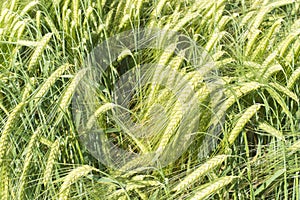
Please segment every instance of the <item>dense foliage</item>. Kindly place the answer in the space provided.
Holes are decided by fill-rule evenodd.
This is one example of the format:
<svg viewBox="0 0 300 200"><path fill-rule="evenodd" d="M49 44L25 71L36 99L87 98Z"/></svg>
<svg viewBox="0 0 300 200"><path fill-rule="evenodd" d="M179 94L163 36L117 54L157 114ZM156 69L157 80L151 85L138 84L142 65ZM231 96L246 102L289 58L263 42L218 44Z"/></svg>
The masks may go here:
<svg viewBox="0 0 300 200"><path fill-rule="evenodd" d="M299 99L300 91L300 38L300 3L294 0L219 0L215 1L203 0L178 0L174 1L158 0L153 1L147 0L23 0L2 0L0 10L0 115L1 119L0 148L0 199L172 199L300 199L299 183L300 115ZM209 116L204 115L208 112L190 113L198 116L204 126L190 133L196 136L193 142L185 152L175 161L166 166L140 167L121 173L107 166L95 159L81 142L72 113L72 98L78 84L78 73L82 68L86 57L94 47L109 38L124 31L142 28L156 28L175 31L190 37L212 57L218 72L218 76L223 83L224 94L221 107ZM110 81L117 79L122 72L120 66L127 62L133 67L146 61L153 60L158 62L165 59L163 64L171 66L178 63L178 57L166 55L164 51L156 51L148 49L120 55L115 65L110 65L101 94L100 106L108 106L110 101ZM180 120L176 114L176 102L170 102L172 95L160 88L153 92L148 92L148 107L143 106L143 101L135 100L132 110L138 113L154 104L157 99L167 108L169 113L165 122L152 127L157 132L151 145L155 149L162 148L161 141L169 142L160 126L164 126L171 136L175 135L176 125ZM211 125L219 122L220 118L224 119L217 135L217 141L210 153L205 156L199 156L205 145L202 136L209 133ZM109 108L98 120L116 137L126 137L122 123L109 121ZM190 81L201 82L201 77L187 69L187 63L183 64L179 63L178 70ZM120 145L132 146L133 151L138 151L137 143L146 141L135 141L126 139L118 141ZM134 66L131 58L134 54L143 59L134 59ZM154 112L157 117L164 117Z"/></svg>

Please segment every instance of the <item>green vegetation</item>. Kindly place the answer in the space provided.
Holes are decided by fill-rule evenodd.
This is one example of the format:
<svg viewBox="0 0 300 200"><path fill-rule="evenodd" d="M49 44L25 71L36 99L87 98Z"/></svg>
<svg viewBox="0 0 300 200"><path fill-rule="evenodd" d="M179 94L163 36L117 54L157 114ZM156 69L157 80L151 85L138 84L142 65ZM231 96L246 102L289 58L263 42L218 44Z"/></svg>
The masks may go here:
<svg viewBox="0 0 300 200"><path fill-rule="evenodd" d="M17 199L62 199L175 199L300 199L299 175L300 169L299 151L300 147L300 107L299 103L300 87L300 15L300 3L295 0L216 0L178 0L174 1L158 0L34 0L5 0L0 2L0 119L1 126L0 139L0 200ZM80 79L80 72L87 56L94 47L109 38L124 31L142 28L155 28L173 30L188 36L205 49L212 58L218 70L220 79L224 82L224 92L223 103L216 113L199 112L191 113L200 123L198 130L187 129L195 138L187 150L176 160L166 166L129 169L122 173L103 164L93 157L81 141L72 112L72 98ZM139 153L148 148L158 149L163 156L170 155L166 146L176 135L176 129L182 115L177 108L177 102L172 100L172 94L163 88L149 87L145 93L148 97L136 97L131 111L143 119L148 117L162 118L161 123L149 125L155 133L149 145L144 139L129 138L131 130L126 130L121 121L110 121L112 84L121 74L120 66L127 62L132 67L152 61L160 62L177 70L198 88L200 94L202 77L194 71L189 71L189 63L183 61L165 51L146 49L140 51L124 53L118 57L118 62L108 68L103 79L104 89L99 90L100 100L98 114L98 121L116 141L119 145ZM200 156L204 147L203 136L210 134L210 125L218 123L223 116L224 120L217 136L217 143L207 156ZM162 104L167 111L167 119L163 116L158 108L151 110L158 103ZM207 99L198 97L199 105L205 105Z"/></svg>

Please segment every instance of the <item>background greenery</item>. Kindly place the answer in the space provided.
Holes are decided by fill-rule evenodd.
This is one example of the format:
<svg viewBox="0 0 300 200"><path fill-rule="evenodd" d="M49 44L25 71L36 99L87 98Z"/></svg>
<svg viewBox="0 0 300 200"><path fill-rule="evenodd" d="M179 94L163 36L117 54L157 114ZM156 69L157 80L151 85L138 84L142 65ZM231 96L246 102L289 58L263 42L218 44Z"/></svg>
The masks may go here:
<svg viewBox="0 0 300 200"><path fill-rule="evenodd" d="M275 1L271 0L219 0L215 1L203 0L180 0L172 1L128 0L124 1L100 0L40 0L34 1L2 0L0 4L0 115L1 119L0 150L0 199L6 199L161 199L203 199L209 197L215 199L300 199L299 172L300 127L299 90L300 62L299 57L300 45L299 32L300 34L299 2L292 0ZM123 31L142 27L168 29L177 31L194 39L198 45L203 46L213 58L225 84L226 104L222 108L226 113L225 122L219 135L218 144L209 157L202 158L198 156L202 144L200 136L209 130L209 124L214 123L214 118L203 117L204 121L208 119L207 125L198 132L199 137L178 160L163 168L139 169L120 174L104 166L91 156L80 142L73 121L70 103L78 81L74 78L81 67L84 59L91 49L107 38ZM149 54L147 58L161 59L164 52ZM118 77L118 70L111 76ZM171 63L174 58L170 57L167 62ZM164 134L158 134L158 140Z"/></svg>

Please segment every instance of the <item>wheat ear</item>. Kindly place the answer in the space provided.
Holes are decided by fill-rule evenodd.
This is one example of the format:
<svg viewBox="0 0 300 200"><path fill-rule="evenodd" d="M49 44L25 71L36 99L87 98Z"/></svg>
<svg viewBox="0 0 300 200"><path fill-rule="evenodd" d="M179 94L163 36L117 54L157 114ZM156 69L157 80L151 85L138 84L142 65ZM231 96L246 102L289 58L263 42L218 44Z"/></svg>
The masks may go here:
<svg viewBox="0 0 300 200"><path fill-rule="evenodd" d="M242 131L244 127L253 116L261 107L263 105L259 104L255 104L246 109L246 110L243 114L238 120L236 124L230 133L228 139L229 144L233 144L236 139L241 131Z"/></svg>
<svg viewBox="0 0 300 200"><path fill-rule="evenodd" d="M35 83L35 79L36 81L35 77L31 77L25 87L22 95L22 101L24 101L28 98L29 94L32 89L32 85L36 84Z"/></svg>
<svg viewBox="0 0 300 200"><path fill-rule="evenodd" d="M13 126L18 118L18 115L21 111L25 104L26 103L22 102L15 107L8 117L8 119L3 129L0 139L0 166L2 165L4 157L5 157L7 147L8 143L8 139L9 135L11 132L13 128Z"/></svg>
<svg viewBox="0 0 300 200"><path fill-rule="evenodd" d="M300 40L298 40L300 39L296 40L295 44L294 42L292 49L291 47L290 50L287 55L286 58L287 62L290 63L292 62L295 57L299 54L300 48Z"/></svg>
<svg viewBox="0 0 300 200"><path fill-rule="evenodd" d="M20 181L18 191L18 195L17 193L18 199L24 199L23 194L26 183L26 179L27 175L29 169L33 154L32 152L33 152L34 145L38 136L40 132L40 128L38 128L32 135L26 150L26 154L24 162L23 170L20 179Z"/></svg>
<svg viewBox="0 0 300 200"><path fill-rule="evenodd" d="M229 157L226 155L218 155L213 158L209 160L200 166L194 171L183 179L172 191L176 191L177 192L181 191L185 189L190 185L195 182L201 177L211 171L217 166L219 165L227 159Z"/></svg>
<svg viewBox="0 0 300 200"><path fill-rule="evenodd" d="M201 200L206 198L211 195L215 193L224 187L233 182L234 179L239 178L236 176L227 176L220 178L213 182L214 183L209 183L205 188L201 189L200 190L195 192L195 194L188 200Z"/></svg>
<svg viewBox="0 0 300 200"><path fill-rule="evenodd" d="M154 8L151 14L152 18L156 19L158 17L161 15L161 12L163 8L167 1L168 0L159 0L159 1L155 7Z"/></svg>
<svg viewBox="0 0 300 200"><path fill-rule="evenodd" d="M258 89L262 85L256 82L248 82L250 83L246 83L241 87L235 90L235 93L230 96L223 104L214 116L213 115L212 123L218 123L219 121L223 116L226 110L230 108L238 99L247 94Z"/></svg>
<svg viewBox="0 0 300 200"><path fill-rule="evenodd" d="M47 33L42 39L37 46L31 57L30 61L28 65L28 70L31 71L32 69L36 64L38 60L38 59L41 55L48 44L53 34L51 33Z"/></svg>
<svg viewBox="0 0 300 200"><path fill-rule="evenodd" d="M46 93L59 77L72 65L68 64L65 64L61 66L56 70L56 71L52 73L48 79L44 82L38 91L34 96L35 101L37 101L45 95Z"/></svg>
<svg viewBox="0 0 300 200"><path fill-rule="evenodd" d="M67 200L70 190L70 186L74 183L80 178L87 175L89 173L94 170L95 171L99 171L95 168L87 165L83 165L83 166L78 167L70 172L64 179L64 181L62 185L61 186L59 194L59 200Z"/></svg>
<svg viewBox="0 0 300 200"><path fill-rule="evenodd" d="M36 6L39 2L37 1L32 1L26 5L23 9L20 14L20 16L24 16L27 12L28 13L29 10Z"/></svg>
<svg viewBox="0 0 300 200"><path fill-rule="evenodd" d="M70 84L67 88L64 94L62 95L61 100L59 106L64 112L69 103L71 98L73 95L75 91L77 86L88 70L88 68L83 68L85 69L80 70L75 76Z"/></svg>
<svg viewBox="0 0 300 200"><path fill-rule="evenodd" d="M286 104L286 103L278 93L272 88L266 88L266 89L272 98L281 106L284 113L291 119L293 119L292 115L287 105Z"/></svg>
<svg viewBox="0 0 300 200"><path fill-rule="evenodd" d="M0 199L3 200L7 200L11 199L9 197L9 170L7 166L6 165L1 168L0 169L1 182L0 185Z"/></svg>
<svg viewBox="0 0 300 200"><path fill-rule="evenodd" d="M90 130L93 126L98 117L103 113L107 112L107 111L112 109L112 108L116 107L116 105L112 103L107 103L105 104L100 106L89 119L86 126L87 130Z"/></svg>
<svg viewBox="0 0 300 200"><path fill-rule="evenodd" d="M251 56L251 59L254 60L259 54L260 53L265 53L266 50L268 45L269 45L272 37L280 30L283 19L278 19L272 26L269 31L267 35L260 41L258 46L254 51Z"/></svg>
<svg viewBox="0 0 300 200"><path fill-rule="evenodd" d="M299 103L299 100L297 95L287 88L275 82L269 84L277 90L283 93L287 96L289 97L298 103Z"/></svg>
<svg viewBox="0 0 300 200"><path fill-rule="evenodd" d="M292 89L298 79L299 79L300 75L300 67L298 68L293 72L288 81L287 86L288 89Z"/></svg>
<svg viewBox="0 0 300 200"><path fill-rule="evenodd" d="M277 138L280 140L285 140L284 137L283 133L280 131L276 129L272 126L265 122L263 122L259 124L258 128L259 128L264 131Z"/></svg>
<svg viewBox="0 0 300 200"><path fill-rule="evenodd" d="M59 142L57 139L51 146L51 148L49 156L46 164L46 168L43 177L43 184L46 186L50 181L52 176L52 172L55 162L55 160L59 151Z"/></svg>

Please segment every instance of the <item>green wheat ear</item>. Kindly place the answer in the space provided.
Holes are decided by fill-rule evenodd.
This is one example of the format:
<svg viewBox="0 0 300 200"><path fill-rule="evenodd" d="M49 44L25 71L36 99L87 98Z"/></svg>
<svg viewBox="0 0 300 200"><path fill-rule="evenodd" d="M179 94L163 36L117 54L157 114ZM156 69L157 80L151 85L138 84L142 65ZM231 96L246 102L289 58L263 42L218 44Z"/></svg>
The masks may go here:
<svg viewBox="0 0 300 200"><path fill-rule="evenodd" d="M9 168L6 166L4 166L0 168L0 172L1 180L2 180L0 184L0 199L3 200L7 200L9 199L10 191L9 192L10 188L10 184L9 175L10 175Z"/></svg>
<svg viewBox="0 0 300 200"><path fill-rule="evenodd" d="M85 165L78 167L74 169L63 179L63 183L60 188L59 196L59 200L67 200L69 195L71 185L76 182L76 181L82 177L87 175L89 173L93 171L98 171L97 169L88 165Z"/></svg>
<svg viewBox="0 0 300 200"><path fill-rule="evenodd" d="M54 167L55 163L55 158L56 160L57 155L59 152L59 142L57 139L51 146L50 153L48 159L46 163L46 166L43 177L43 183L46 187L49 184L52 178L52 171Z"/></svg>
<svg viewBox="0 0 300 200"><path fill-rule="evenodd" d="M36 104L47 92L48 92L51 87L52 86L53 86L55 82L65 71L69 69L72 65L68 64L63 64L65 65L60 66L56 71L51 74L49 78L47 78L45 82L42 85L38 91L33 97L33 98Z"/></svg>
<svg viewBox="0 0 300 200"><path fill-rule="evenodd" d="M4 159L5 156L7 152L6 150L8 149L8 142L9 136L11 133L14 127L14 125L17 121L19 119L18 115L19 115L23 108L26 103L25 102L21 102L15 107L9 115L2 132L0 139L0 166L2 166Z"/></svg>
<svg viewBox="0 0 300 200"><path fill-rule="evenodd" d="M214 181L211 183L206 184L204 188L199 190L196 190L194 195L190 198L188 199L191 200L200 200L205 199L209 196L216 193L217 192L221 189L233 182L233 181L239 177L236 176L226 176L219 178Z"/></svg>
<svg viewBox="0 0 300 200"><path fill-rule="evenodd" d="M283 133L267 123L268 122L263 122L259 124L258 128L259 128L271 135L279 139L280 140L285 140Z"/></svg>
<svg viewBox="0 0 300 200"><path fill-rule="evenodd" d="M186 176L183 180L179 182L179 184L175 186L176 187L171 190L177 192L184 191L189 186L197 181L199 181L199 178L211 171L216 167L225 161L228 157L227 155L217 155L203 164L201 165L194 171L190 174Z"/></svg>
<svg viewBox="0 0 300 200"><path fill-rule="evenodd" d="M281 92L295 101L299 104L299 99L297 95L293 92L287 88L275 82L271 82L273 83L268 83L277 90Z"/></svg>
<svg viewBox="0 0 300 200"><path fill-rule="evenodd" d="M26 180L28 175L28 171L30 167L30 165L32 161L34 147L38 136L39 136L41 129L42 128L38 128L33 134L30 139L29 143L26 149L24 150L27 152L25 157L24 162L22 173L20 177L19 183L18 198L19 199L23 199L24 197L24 190L27 183Z"/></svg>
<svg viewBox="0 0 300 200"><path fill-rule="evenodd" d="M61 97L60 103L59 104L59 108L64 112L65 112L70 102L71 98L73 95L76 89L76 88L80 82L87 72L89 70L86 68L82 70L81 70L76 74L71 82L68 86L66 90Z"/></svg>
<svg viewBox="0 0 300 200"><path fill-rule="evenodd" d="M263 105L259 104L255 104L246 109L246 110L240 118L239 118L231 132L229 133L228 140L229 144L233 144L236 139L245 126L253 116L253 115L257 113L257 112L261 107Z"/></svg>
<svg viewBox="0 0 300 200"><path fill-rule="evenodd" d="M293 72L288 81L287 86L288 89L292 89L298 79L299 79L300 75L300 67L298 68Z"/></svg>
<svg viewBox="0 0 300 200"><path fill-rule="evenodd" d="M28 65L28 71L32 71L34 66L36 65L40 57L47 46L53 34L51 33L47 33L47 34L43 36L43 37L39 43L36 47L36 48L31 57L30 61Z"/></svg>

